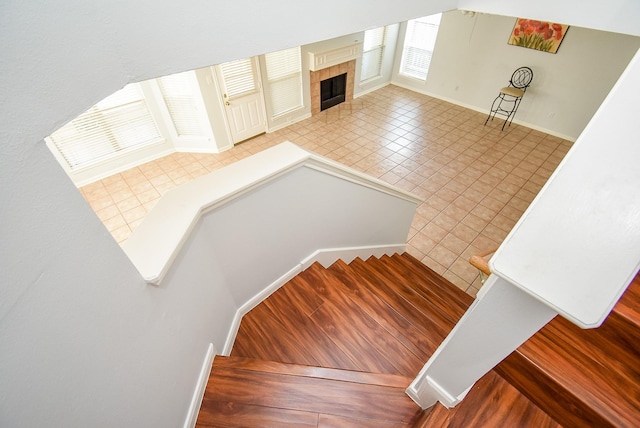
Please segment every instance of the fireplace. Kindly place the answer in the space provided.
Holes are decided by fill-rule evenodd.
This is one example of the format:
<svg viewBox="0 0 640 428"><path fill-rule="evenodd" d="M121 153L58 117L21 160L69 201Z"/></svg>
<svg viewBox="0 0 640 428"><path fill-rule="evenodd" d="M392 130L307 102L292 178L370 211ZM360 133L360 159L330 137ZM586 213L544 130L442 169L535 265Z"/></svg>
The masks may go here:
<svg viewBox="0 0 640 428"><path fill-rule="evenodd" d="M353 100L355 73L355 60L351 60L337 65L332 66L316 71L311 71L311 111L313 115L320 113L321 111L336 105L342 102L349 102ZM327 94L326 98L330 100L333 99L334 104L329 103L325 103L325 96L323 93ZM328 84L323 83L326 81L333 81L330 85L331 91L329 96ZM336 82L332 80L336 77L341 78L341 82ZM344 95L338 95L333 91L342 93Z"/></svg>
<svg viewBox="0 0 640 428"><path fill-rule="evenodd" d="M322 111L344 102L346 98L346 80L347 74L346 73L324 80L320 82L320 99L321 103L320 110Z"/></svg>

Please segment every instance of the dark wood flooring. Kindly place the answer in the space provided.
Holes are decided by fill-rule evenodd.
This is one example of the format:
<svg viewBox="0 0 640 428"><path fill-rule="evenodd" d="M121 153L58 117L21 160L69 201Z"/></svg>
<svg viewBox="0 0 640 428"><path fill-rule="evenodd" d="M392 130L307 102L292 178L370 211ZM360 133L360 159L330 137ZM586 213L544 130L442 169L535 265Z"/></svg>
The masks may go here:
<svg viewBox="0 0 640 428"><path fill-rule="evenodd" d="M424 413L404 394L404 390L472 302L472 298L407 254L364 261L357 259L349 264L339 261L326 270L316 263L286 284L243 318L231 356L216 358L198 420L198 427L316 426L321 427L394 427L422 426L447 427L555 427L559 426L526 397L493 372L482 378L460 405L450 411L437 404L430 413Z"/></svg>
<svg viewBox="0 0 640 428"><path fill-rule="evenodd" d="M601 327L597 329L583 330L560 317L556 318L497 366L496 371L567 428L574 427L640 427L640 274L634 280Z"/></svg>

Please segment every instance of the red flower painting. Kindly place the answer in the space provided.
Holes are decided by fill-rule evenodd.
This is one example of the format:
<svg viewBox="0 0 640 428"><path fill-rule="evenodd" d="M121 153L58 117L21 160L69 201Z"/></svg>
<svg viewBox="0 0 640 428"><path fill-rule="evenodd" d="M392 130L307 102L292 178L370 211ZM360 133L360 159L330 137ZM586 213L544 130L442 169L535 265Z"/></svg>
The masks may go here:
<svg viewBox="0 0 640 428"><path fill-rule="evenodd" d="M529 48L552 53L556 53L567 31L568 26L560 24L522 18L518 18L509 39L508 44Z"/></svg>

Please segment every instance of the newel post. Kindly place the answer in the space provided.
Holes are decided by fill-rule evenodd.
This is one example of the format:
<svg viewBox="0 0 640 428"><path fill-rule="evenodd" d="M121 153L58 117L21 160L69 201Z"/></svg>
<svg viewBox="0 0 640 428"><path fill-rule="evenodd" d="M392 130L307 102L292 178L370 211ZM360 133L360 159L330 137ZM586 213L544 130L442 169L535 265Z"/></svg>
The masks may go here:
<svg viewBox="0 0 640 428"><path fill-rule="evenodd" d="M432 406L438 401L450 409L462 400L473 385L478 380L558 314L554 310L498 276L491 274L475 301L448 336L425 365L406 391L409 396L424 409Z"/></svg>

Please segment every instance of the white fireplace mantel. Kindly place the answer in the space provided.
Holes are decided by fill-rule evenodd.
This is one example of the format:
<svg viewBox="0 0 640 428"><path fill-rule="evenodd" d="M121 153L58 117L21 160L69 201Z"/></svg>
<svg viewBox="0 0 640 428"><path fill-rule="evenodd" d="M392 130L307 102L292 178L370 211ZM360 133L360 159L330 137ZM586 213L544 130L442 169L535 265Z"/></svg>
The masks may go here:
<svg viewBox="0 0 640 428"><path fill-rule="evenodd" d="M359 56L361 43L357 42L337 48L315 51L309 51L309 62L311 71L317 71L355 59Z"/></svg>

